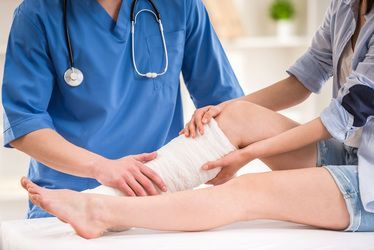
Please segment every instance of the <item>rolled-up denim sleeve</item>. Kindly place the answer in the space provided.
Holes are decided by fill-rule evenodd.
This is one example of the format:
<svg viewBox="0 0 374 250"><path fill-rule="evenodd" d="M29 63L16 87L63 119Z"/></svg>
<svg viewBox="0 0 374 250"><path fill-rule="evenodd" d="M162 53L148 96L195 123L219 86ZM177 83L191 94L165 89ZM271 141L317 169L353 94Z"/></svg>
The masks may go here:
<svg viewBox="0 0 374 250"><path fill-rule="evenodd" d="M333 72L332 42L332 24L333 20L332 19L335 1L332 2L325 15L324 21L316 33L313 39L310 47L307 52L292 65L287 71L287 73L294 76L308 89L312 92L317 93L320 91L324 83L332 76Z"/></svg>
<svg viewBox="0 0 374 250"><path fill-rule="evenodd" d="M331 104L322 112L321 117L323 123L332 136L341 141L349 139L351 134L360 127L364 127L370 118L374 116L374 40L373 36L368 43L368 50L364 59L359 63L357 67L348 78L346 84L340 90L337 98L332 100Z"/></svg>
<svg viewBox="0 0 374 250"><path fill-rule="evenodd" d="M11 147L10 143L15 140L29 133L40 129L47 128L54 129L53 122L47 110L53 89L54 79L53 69L48 52L46 39L42 30L32 18L23 11L23 4L15 12L14 18L9 38L4 73L4 77L2 89L2 100L4 111L4 146Z"/></svg>

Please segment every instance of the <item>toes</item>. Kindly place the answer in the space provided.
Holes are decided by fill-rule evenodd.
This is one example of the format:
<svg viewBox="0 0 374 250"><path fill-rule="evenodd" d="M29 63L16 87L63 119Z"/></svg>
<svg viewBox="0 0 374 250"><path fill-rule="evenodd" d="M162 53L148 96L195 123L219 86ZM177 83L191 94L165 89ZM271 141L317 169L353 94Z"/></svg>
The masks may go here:
<svg viewBox="0 0 374 250"><path fill-rule="evenodd" d="M40 193L41 189L42 188L38 186L25 177L22 177L20 181L21 184L23 188L29 192L30 193Z"/></svg>
<svg viewBox="0 0 374 250"><path fill-rule="evenodd" d="M27 179L25 179L23 185L25 185L24 189L25 188L29 193L41 194L43 189L39 186Z"/></svg>
<svg viewBox="0 0 374 250"><path fill-rule="evenodd" d="M27 186L26 188L27 182L27 178L26 177L22 177L20 181L22 187L27 190Z"/></svg>
<svg viewBox="0 0 374 250"><path fill-rule="evenodd" d="M29 198L33 204L42 208L43 208L42 206L42 202L41 202L42 200L40 195L38 194L29 194Z"/></svg>

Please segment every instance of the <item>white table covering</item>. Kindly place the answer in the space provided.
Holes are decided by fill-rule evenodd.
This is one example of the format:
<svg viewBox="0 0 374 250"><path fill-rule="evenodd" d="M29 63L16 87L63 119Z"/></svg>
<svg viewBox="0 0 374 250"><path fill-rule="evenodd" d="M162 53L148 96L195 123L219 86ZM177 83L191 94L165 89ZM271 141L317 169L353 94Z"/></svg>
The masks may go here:
<svg viewBox="0 0 374 250"><path fill-rule="evenodd" d="M91 240L86 240L77 236L69 225L63 223L54 218L25 220L2 222L1 227L1 250L26 250L30 249L47 250L88 249L92 250L99 249L134 249L138 250L149 249L156 250L160 249L167 250L213 249L217 250L226 249L312 249L374 249L374 233L350 233L319 230L309 227L290 223L271 221L256 221L237 224L211 231L206 232L186 233L164 232L140 229L132 229L126 232L116 233L108 233L102 238Z"/></svg>

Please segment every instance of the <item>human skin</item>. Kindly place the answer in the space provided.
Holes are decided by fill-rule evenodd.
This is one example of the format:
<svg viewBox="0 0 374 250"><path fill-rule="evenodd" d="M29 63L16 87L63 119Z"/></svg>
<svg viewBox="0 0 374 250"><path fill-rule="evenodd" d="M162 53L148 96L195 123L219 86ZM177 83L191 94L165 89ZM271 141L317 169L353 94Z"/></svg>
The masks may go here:
<svg viewBox="0 0 374 250"><path fill-rule="evenodd" d="M300 125L273 111L248 102L238 101L228 105L216 119L219 125L234 146L252 145L251 150L237 156L235 152L231 155L240 160L242 165L255 158L259 157L266 161L273 170L283 170L257 174L248 174L231 180L221 185L209 188L150 197L112 197L100 195L79 193L68 190L50 190L39 187L25 178L21 180L23 187L28 190L31 201L62 220L72 225L78 234L85 238L95 238L101 236L109 228L137 227L164 230L196 231L205 230L236 222L257 219L272 219L290 221L328 229L341 230L349 225L349 215L342 195L330 174L323 168L316 168L316 141L330 137L319 118L305 125Z"/></svg>
<svg viewBox="0 0 374 250"><path fill-rule="evenodd" d="M57 171L81 177L92 178L98 180L101 184L118 189L128 196L142 196L159 194L158 189L166 192L166 186L162 179L153 171L143 164L157 157L155 153L136 156L130 156L118 159L109 159L71 143L64 138L55 131L50 129L42 129L30 133L12 142L11 145L15 148L31 156L32 158ZM278 110L295 105L305 99L311 94L293 76L288 78L249 96L249 100L260 105L273 110ZM118 16L118 12L121 4L121 0L97 0L115 21ZM284 96L289 96L289 98L281 98ZM220 182L226 181L222 179Z"/></svg>
<svg viewBox="0 0 374 250"><path fill-rule="evenodd" d="M101 184L118 189L128 196L142 196L159 194L158 190L167 191L165 183L155 172L143 164L158 157L156 153L144 154L133 156L129 156L118 159L109 159L73 144L68 141L55 131L51 129L41 129L28 134L10 143L13 147L29 155L34 159L57 171L81 177L92 178L98 180ZM116 22L121 5L121 0L98 0L99 3Z"/></svg>

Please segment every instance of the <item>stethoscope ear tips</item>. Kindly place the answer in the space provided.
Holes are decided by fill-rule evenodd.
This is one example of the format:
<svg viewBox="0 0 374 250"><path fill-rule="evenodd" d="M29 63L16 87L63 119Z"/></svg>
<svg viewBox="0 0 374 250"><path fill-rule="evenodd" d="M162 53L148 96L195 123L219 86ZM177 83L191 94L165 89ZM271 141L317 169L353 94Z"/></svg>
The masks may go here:
<svg viewBox="0 0 374 250"><path fill-rule="evenodd" d="M72 87L75 87L80 86L84 79L84 76L82 72L80 70L73 67L71 67L66 71L64 75L64 79L66 83L67 84Z"/></svg>

